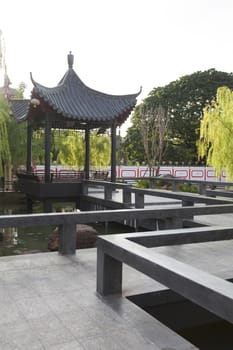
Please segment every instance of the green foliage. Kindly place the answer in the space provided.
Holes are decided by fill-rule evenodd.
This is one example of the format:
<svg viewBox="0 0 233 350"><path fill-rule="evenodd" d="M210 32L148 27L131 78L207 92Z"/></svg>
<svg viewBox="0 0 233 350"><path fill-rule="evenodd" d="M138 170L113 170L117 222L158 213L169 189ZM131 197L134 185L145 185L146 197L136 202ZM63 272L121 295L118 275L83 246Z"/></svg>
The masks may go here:
<svg viewBox="0 0 233 350"><path fill-rule="evenodd" d="M32 163L35 164L44 164L44 152L45 154L44 147L45 142L44 139L44 130L40 129L34 132L33 131L32 146Z"/></svg>
<svg viewBox="0 0 233 350"><path fill-rule="evenodd" d="M128 128L126 136L123 139L121 145L121 150L123 155L124 153L124 164L131 164L135 165L137 163L141 164L145 161L144 146L143 148L142 138L140 132L140 131L137 125L132 125L132 127ZM137 106L134 113L138 113L138 107Z"/></svg>
<svg viewBox="0 0 233 350"><path fill-rule="evenodd" d="M91 160L90 161L91 165L97 167L105 167L109 165L110 163L110 159L111 155L110 151L111 147L110 137L107 135L97 135L96 133L92 133L94 134L91 134L90 143Z"/></svg>
<svg viewBox="0 0 233 350"><path fill-rule="evenodd" d="M55 141L55 149L59 150L56 160L58 164L62 164L68 166L74 166L78 168L79 168L83 167L84 163L85 152L84 149L84 135L82 132L70 130L64 130L59 132L59 136L58 134Z"/></svg>
<svg viewBox="0 0 233 350"><path fill-rule="evenodd" d="M160 106L167 108L170 118L169 129L165 137L168 143L166 153L162 160L182 161L187 162L191 161L194 162L198 160L198 153L196 144L199 134L200 121L203 116L203 108L216 98L217 89L222 86L226 86L233 89L233 74L216 71L214 68L203 72L198 72L184 76L177 80L163 87L158 87L153 89L147 98L143 101L142 105L148 108L154 108ZM139 153L142 148L142 142L139 137L140 113L139 114L140 105L135 110L132 120L132 127L134 131L133 134L129 127L127 137L128 138L126 146L133 143L134 158L140 161L145 157ZM125 147L129 154L130 148ZM136 132L138 129L138 135Z"/></svg>
<svg viewBox="0 0 233 350"><path fill-rule="evenodd" d="M197 185L187 184L184 183L179 185L179 191L186 192L194 193L198 193L199 188L198 187ZM161 179L155 182L156 186L154 187L158 189L163 188L170 189L172 185L172 181L169 181L169 179ZM146 179L144 180L145 179L136 181L135 187L139 188L143 188L147 189L150 188L150 181Z"/></svg>
<svg viewBox="0 0 233 350"><path fill-rule="evenodd" d="M4 169L10 169L12 165L18 165L23 159L25 163L25 153L24 148L26 140L26 134L24 125L18 124L14 118L10 114L9 104L2 94L0 97L0 176L4 176ZM5 81L4 84L10 84L6 69L5 52L5 47L3 35L0 29L0 69L3 69L4 77ZM23 98L23 93L25 88L25 84L21 83L18 90L16 90L16 98Z"/></svg>
<svg viewBox="0 0 233 350"><path fill-rule="evenodd" d="M68 166L74 166L78 168L83 168L85 159L85 142L84 140L85 136L83 132L70 130L64 130L62 131L57 131L54 135L54 140L52 149L53 161L55 161L59 164L62 164ZM94 133L90 135L90 155L91 159L90 162L92 166L99 167L107 167L110 163L110 139L108 135L98 135Z"/></svg>
<svg viewBox="0 0 233 350"><path fill-rule="evenodd" d="M179 191L186 192L194 193L198 193L198 189L199 190L197 185L187 184L180 184L179 187Z"/></svg>
<svg viewBox="0 0 233 350"><path fill-rule="evenodd" d="M150 188L150 181L148 180L137 180L135 186L135 187L140 188Z"/></svg>
<svg viewBox="0 0 233 350"><path fill-rule="evenodd" d="M200 138L198 144L200 157L207 157L207 164L214 166L214 167L218 176L225 167L229 181L233 179L233 160L232 156L233 142L233 91L226 87L222 87L217 90L216 102L213 102L204 109L204 117L201 122L200 131Z"/></svg>
<svg viewBox="0 0 233 350"><path fill-rule="evenodd" d="M25 122L18 123L14 118L9 115L8 105L4 99L0 100L0 176L3 176L3 164L12 162L13 169L16 170L19 165L25 164L27 144L27 123ZM51 163L61 164L69 167L74 166L80 169L84 167L85 155L85 151L84 132L73 130L52 130L51 155L50 153ZM111 143L108 135L97 135L94 133L91 137L90 141L91 147L91 165L98 167L107 167L110 163L110 151ZM40 129L33 132L32 147L33 164L44 164L44 129Z"/></svg>
<svg viewBox="0 0 233 350"><path fill-rule="evenodd" d="M11 155L10 150L8 133L7 126L7 121L9 117L9 111L8 106L6 102L3 98L4 97L0 96L0 176L4 176L4 165L9 164L11 160Z"/></svg>
<svg viewBox="0 0 233 350"><path fill-rule="evenodd" d="M7 120L8 139L11 157L11 162L14 170L15 169L16 170L19 165L24 164L25 164L26 154L27 134L26 127L26 123L20 123L15 120L11 115Z"/></svg>
<svg viewBox="0 0 233 350"><path fill-rule="evenodd" d="M193 74L185 76L169 84L162 89L154 89L148 99L147 103L157 104L160 100L162 105L166 105L169 109L169 112L171 116L171 121L169 137L171 145L176 145L176 147L186 151L186 158L188 155L188 159L182 159L185 161L196 161L198 152L197 153L196 142L198 138L200 122L203 116L203 110L205 106L215 99L216 94L218 87L225 86L233 87L233 75L212 69L202 72L197 72Z"/></svg>

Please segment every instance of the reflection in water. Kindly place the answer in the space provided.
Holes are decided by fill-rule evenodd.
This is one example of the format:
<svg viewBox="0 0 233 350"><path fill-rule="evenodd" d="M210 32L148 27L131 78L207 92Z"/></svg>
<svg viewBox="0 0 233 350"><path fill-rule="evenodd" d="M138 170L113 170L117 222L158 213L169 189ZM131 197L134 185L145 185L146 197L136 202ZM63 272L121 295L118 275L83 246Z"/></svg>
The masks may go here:
<svg viewBox="0 0 233 350"><path fill-rule="evenodd" d="M48 248L48 242L51 235L55 227L50 225L48 226L18 227L0 228L0 256L16 255L23 254L27 254L41 252L51 252ZM26 203L24 202L15 204L5 203L3 205L3 201L0 201L0 215L7 215L26 214ZM55 212L72 212L76 211L75 207L75 203L66 203L64 207L64 203L54 203L53 210ZM36 203L33 209L33 213L43 213L42 207L40 203Z"/></svg>
<svg viewBox="0 0 233 350"><path fill-rule="evenodd" d="M0 256L4 256L13 255L33 253L40 252L48 252L48 240L53 228L52 226L40 226L36 227L18 227L0 228ZM0 215L7 215L26 214L26 207L25 203L19 204L4 203L0 202ZM39 205L35 208L35 212L39 213L43 211Z"/></svg>
<svg viewBox="0 0 233 350"><path fill-rule="evenodd" d="M49 239L56 226L50 225L46 226L20 227L0 228L0 232L2 232L2 241L0 237L0 256L16 255L21 254L27 254L41 252L50 252L48 245ZM0 215L5 215L26 214L26 203L18 204L7 204L7 207L0 202ZM53 210L55 212L72 212L77 211L75 208L75 203L66 203L64 207L64 203L54 203ZM130 228L116 223L108 222L108 233L119 233L130 232ZM100 234L105 234L106 227L104 223L98 222L90 224ZM33 209L33 213L42 213L42 208L39 203Z"/></svg>
<svg viewBox="0 0 233 350"><path fill-rule="evenodd" d="M10 244L14 245L14 246L18 244L18 228L16 227L9 227L5 228L0 228L0 243L4 244L4 243L9 245ZM9 207L7 208L3 208L3 210L2 210L4 215L12 215L13 213L13 208L9 208Z"/></svg>
<svg viewBox="0 0 233 350"><path fill-rule="evenodd" d="M17 245L18 243L18 229L15 227L11 227L7 228L3 228L1 231L2 237L2 242L7 242L8 244L12 244Z"/></svg>

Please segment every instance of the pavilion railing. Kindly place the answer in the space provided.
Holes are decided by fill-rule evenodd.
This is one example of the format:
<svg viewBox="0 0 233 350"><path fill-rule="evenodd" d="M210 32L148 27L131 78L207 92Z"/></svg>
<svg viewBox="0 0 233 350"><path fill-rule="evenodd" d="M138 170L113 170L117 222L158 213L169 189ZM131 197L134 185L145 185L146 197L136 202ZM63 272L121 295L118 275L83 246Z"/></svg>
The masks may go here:
<svg viewBox="0 0 233 350"><path fill-rule="evenodd" d="M60 169L62 170L57 170L55 171L51 170L50 175L50 181L52 182L56 181L69 180L81 180L85 178L85 172L81 170L68 169ZM34 170L33 172L29 173L25 171L18 171L16 175L17 175L18 178L22 178L34 180L39 182L39 181L43 182L45 178L45 172L42 170ZM90 179L104 180L108 180L109 172L107 171L98 171L92 170L94 171L90 171L89 175Z"/></svg>

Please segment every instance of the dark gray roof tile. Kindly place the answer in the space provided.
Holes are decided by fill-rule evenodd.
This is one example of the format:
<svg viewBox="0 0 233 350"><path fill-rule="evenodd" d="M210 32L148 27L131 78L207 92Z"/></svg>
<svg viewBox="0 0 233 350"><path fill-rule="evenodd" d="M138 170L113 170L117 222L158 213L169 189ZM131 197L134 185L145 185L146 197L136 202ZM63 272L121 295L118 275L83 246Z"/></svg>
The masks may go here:
<svg viewBox="0 0 233 350"><path fill-rule="evenodd" d="M32 78L32 81L34 85L32 96L37 96L44 101L55 111L62 114L65 117L75 119L81 121L110 121L116 119L124 113L124 112L132 110L136 104L136 99L139 93L128 95L111 95L97 91L86 86L77 75L73 69L69 68L67 72L56 87L52 88L45 87L38 83Z"/></svg>
<svg viewBox="0 0 233 350"><path fill-rule="evenodd" d="M17 120L24 120L29 118L33 120L34 118L38 121L43 120L45 111L49 109L52 115L56 114L56 122L65 124L65 120L74 120L76 126L81 126L85 123L89 123L90 127L103 126L107 127L111 126L113 121L116 121L118 125L122 124L127 118L137 102L136 98L140 94L141 90L138 93L126 95L112 95L100 92L96 90L92 89L85 85L72 68L72 64L69 62L69 68L57 86L52 88L46 87L38 83L31 77L32 82L34 86L31 96L40 100L41 103L39 109L33 108L30 104L30 100L16 100L12 101L12 112Z"/></svg>
<svg viewBox="0 0 233 350"><path fill-rule="evenodd" d="M26 120L30 105L30 100L26 99L13 99L11 100L10 101L10 108L13 115L17 121L21 121Z"/></svg>

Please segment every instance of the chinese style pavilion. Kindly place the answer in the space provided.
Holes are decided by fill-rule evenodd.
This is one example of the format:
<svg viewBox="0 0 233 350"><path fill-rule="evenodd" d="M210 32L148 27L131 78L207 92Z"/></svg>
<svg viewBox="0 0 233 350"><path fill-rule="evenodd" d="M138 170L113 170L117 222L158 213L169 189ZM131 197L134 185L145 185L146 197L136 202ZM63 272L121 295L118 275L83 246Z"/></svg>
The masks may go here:
<svg viewBox="0 0 233 350"><path fill-rule="evenodd" d="M116 128L126 120L136 104L136 99L140 92L134 94L124 95L112 95L100 92L90 88L84 84L73 69L73 55L69 52L68 59L68 69L63 77L57 86L52 88L46 87L38 83L31 77L32 82L34 86L31 95L31 100L17 101L12 101L12 111L15 118L20 121L27 120L28 126L27 153L27 173L31 173L32 155L32 134L33 130L44 128L45 132L45 182L50 182L50 161L51 131L53 128L60 129L76 129L85 131L85 165L84 170L85 178L89 179L90 147L90 130L95 129L102 130L111 129L111 181L116 182Z"/></svg>

